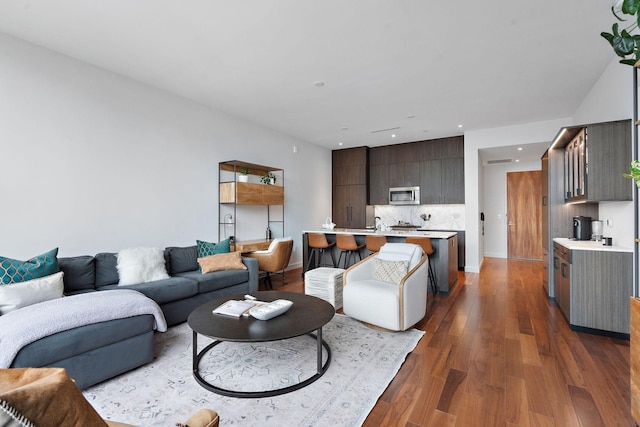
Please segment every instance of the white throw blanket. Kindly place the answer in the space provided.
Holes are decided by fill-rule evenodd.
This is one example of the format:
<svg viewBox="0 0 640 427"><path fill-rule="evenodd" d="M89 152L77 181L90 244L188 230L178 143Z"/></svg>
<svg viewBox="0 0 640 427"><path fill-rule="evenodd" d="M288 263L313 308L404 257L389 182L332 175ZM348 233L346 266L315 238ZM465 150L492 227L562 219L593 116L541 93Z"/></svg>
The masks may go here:
<svg viewBox="0 0 640 427"><path fill-rule="evenodd" d="M166 321L158 304L137 291L125 289L90 292L51 300L24 307L0 316L0 368L9 368L18 352L25 346L42 338L59 332L90 324L147 314L152 314L155 318L154 329L164 333L167 329Z"/></svg>

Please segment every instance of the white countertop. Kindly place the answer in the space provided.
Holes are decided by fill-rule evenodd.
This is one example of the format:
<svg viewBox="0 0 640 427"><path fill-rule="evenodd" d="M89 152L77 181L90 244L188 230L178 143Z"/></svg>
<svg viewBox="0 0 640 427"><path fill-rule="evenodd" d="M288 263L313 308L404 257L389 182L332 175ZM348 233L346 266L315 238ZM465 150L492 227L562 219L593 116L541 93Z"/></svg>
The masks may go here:
<svg viewBox="0 0 640 427"><path fill-rule="evenodd" d="M304 230L303 233L313 233L336 234L370 235L374 235L400 237L427 237L435 239L447 239L457 235L457 232L427 231L403 230L375 231L371 229L359 229L335 228L332 230L323 229L309 230Z"/></svg>
<svg viewBox="0 0 640 427"><path fill-rule="evenodd" d="M603 242L599 242L587 240L575 240L567 238L554 238L553 241L571 250L582 250L601 251L624 252L633 252L633 248L628 248L612 245L614 246L607 246L603 245Z"/></svg>

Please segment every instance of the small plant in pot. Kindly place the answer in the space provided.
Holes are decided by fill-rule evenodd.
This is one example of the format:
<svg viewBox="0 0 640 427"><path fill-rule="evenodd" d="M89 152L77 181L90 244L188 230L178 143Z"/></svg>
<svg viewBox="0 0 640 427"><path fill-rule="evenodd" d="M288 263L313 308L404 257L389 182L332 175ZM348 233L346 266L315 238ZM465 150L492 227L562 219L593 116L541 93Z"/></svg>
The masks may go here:
<svg viewBox="0 0 640 427"><path fill-rule="evenodd" d="M243 182L248 182L248 176L249 172L248 168L242 168L240 174L238 178L238 181Z"/></svg>
<svg viewBox="0 0 640 427"><path fill-rule="evenodd" d="M260 177L260 181L264 184L270 185L274 185L276 181L276 177L273 173L269 172L267 175L263 176Z"/></svg>

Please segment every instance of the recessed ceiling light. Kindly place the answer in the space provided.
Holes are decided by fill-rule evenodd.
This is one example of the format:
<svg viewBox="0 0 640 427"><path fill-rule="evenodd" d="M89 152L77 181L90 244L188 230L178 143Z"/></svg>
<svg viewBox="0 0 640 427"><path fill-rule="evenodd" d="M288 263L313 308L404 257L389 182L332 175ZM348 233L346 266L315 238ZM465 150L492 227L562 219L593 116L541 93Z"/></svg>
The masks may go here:
<svg viewBox="0 0 640 427"><path fill-rule="evenodd" d="M516 161L514 162L518 162L521 160L518 158L514 160Z"/></svg>
<svg viewBox="0 0 640 427"><path fill-rule="evenodd" d="M322 87L326 84L325 83L321 81L317 81L312 84L316 87Z"/></svg>
<svg viewBox="0 0 640 427"><path fill-rule="evenodd" d="M517 149L518 151L522 151L523 149L523 147L518 147Z"/></svg>
<svg viewBox="0 0 640 427"><path fill-rule="evenodd" d="M338 145L341 146L344 144L341 142L339 142Z"/></svg>
<svg viewBox="0 0 640 427"><path fill-rule="evenodd" d="M394 138L396 137L396 134L392 134L391 137Z"/></svg>
<svg viewBox="0 0 640 427"><path fill-rule="evenodd" d="M462 128L463 126L464 125L460 124L459 123L458 128Z"/></svg>

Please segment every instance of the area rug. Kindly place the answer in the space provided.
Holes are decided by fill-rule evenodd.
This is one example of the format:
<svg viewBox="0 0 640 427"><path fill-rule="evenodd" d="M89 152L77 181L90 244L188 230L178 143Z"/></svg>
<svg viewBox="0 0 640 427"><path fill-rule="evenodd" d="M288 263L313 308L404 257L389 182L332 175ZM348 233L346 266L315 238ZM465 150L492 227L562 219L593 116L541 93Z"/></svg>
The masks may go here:
<svg viewBox="0 0 640 427"><path fill-rule="evenodd" d="M397 373L406 357L416 346L424 332L413 329L403 332L388 332L371 329L344 315L337 315L323 329L323 337L332 350L332 361L327 371L320 379L306 387L280 396L251 399L226 397L205 390L194 379L191 371L192 361L192 332L186 323L155 335L155 360L149 364L86 390L84 395L104 418L141 426L169 426L185 420L199 408L209 408L219 412L221 425L253 426L356 426L362 424L380 396ZM201 375L214 385L241 391L269 390L293 384L312 376L317 370L316 340L308 336L288 340L264 343L222 343L211 350L200 362ZM198 347L202 348L212 341L199 336Z"/></svg>

